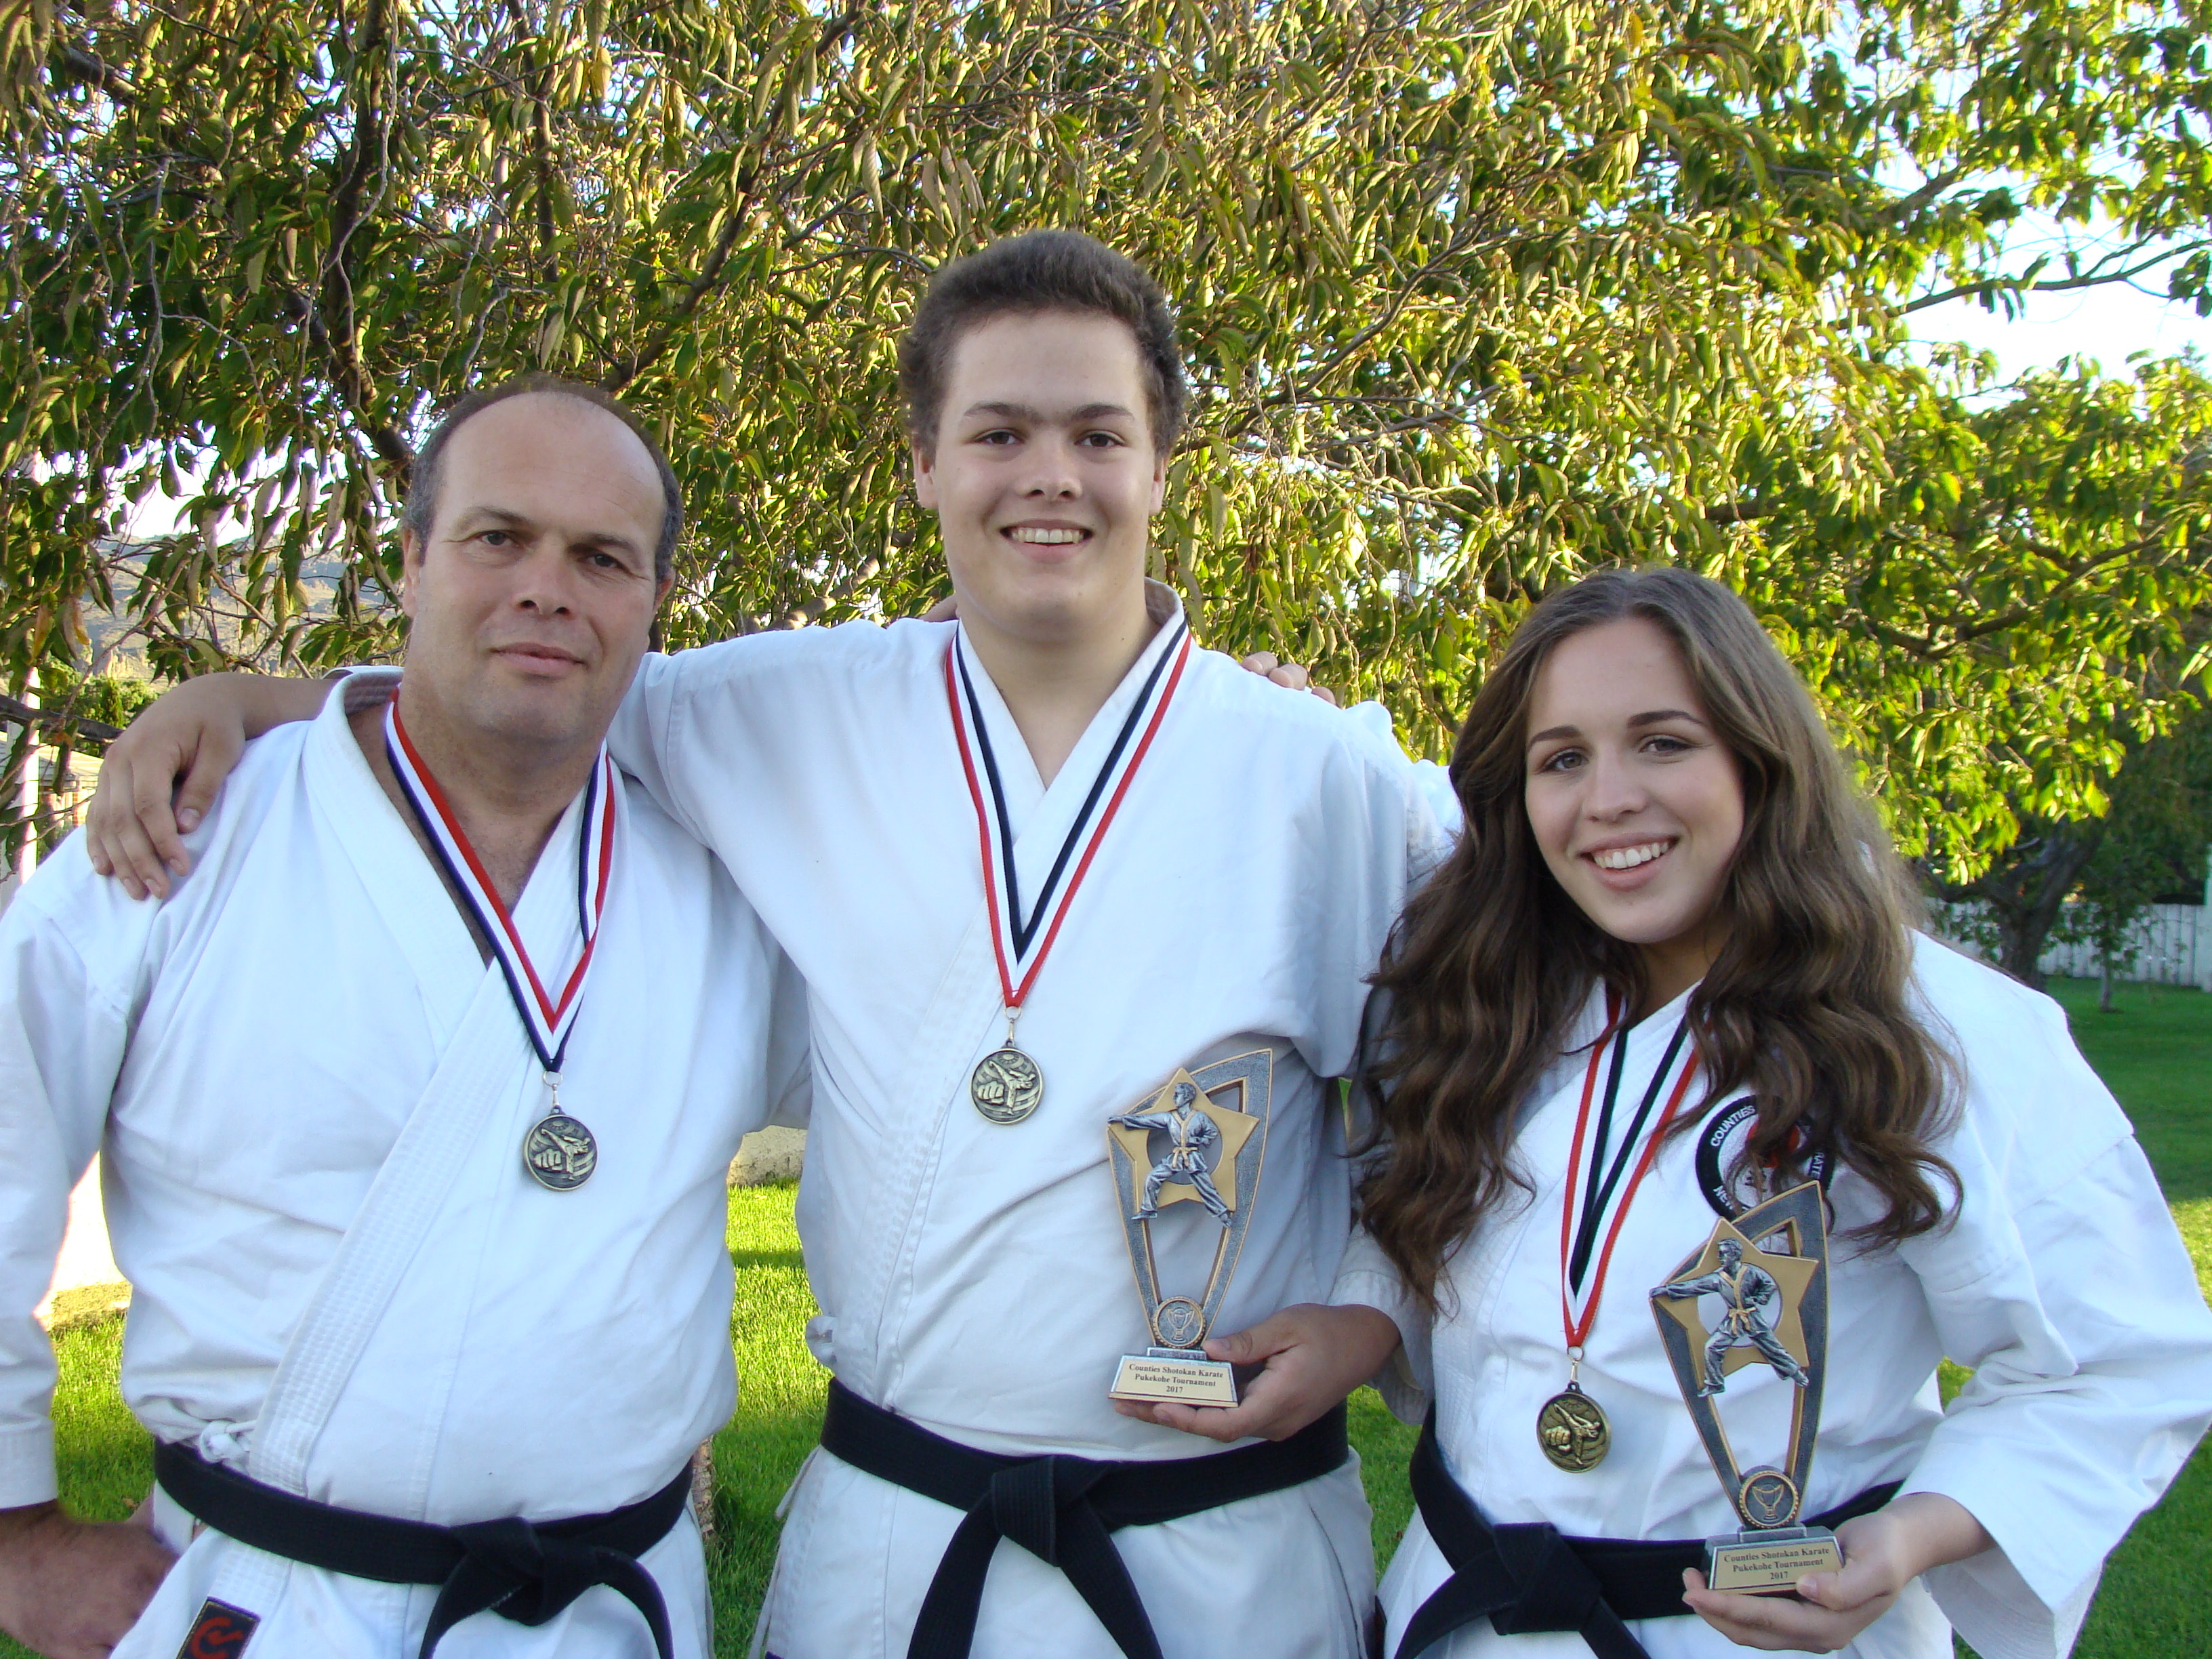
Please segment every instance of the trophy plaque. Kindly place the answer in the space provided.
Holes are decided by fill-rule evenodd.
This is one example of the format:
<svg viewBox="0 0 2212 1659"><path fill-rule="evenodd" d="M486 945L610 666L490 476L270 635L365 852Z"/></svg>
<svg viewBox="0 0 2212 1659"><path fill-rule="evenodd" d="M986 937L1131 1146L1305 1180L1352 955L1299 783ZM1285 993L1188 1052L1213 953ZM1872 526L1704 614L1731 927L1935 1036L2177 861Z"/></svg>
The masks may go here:
<svg viewBox="0 0 2212 1659"><path fill-rule="evenodd" d="M1705 1580L1713 1590L1785 1595L1807 1574L1838 1571L1844 1562L1840 1546L1828 1528L1798 1525L1819 1423L1828 1339L1827 1236L1825 1198L1814 1180L1718 1223L1705 1244L1650 1293L1655 1317L1681 1395L1745 1530L1705 1540ZM1741 1467L1719 1412L1729 1376L1745 1366L1764 1364L1796 1387L1787 1442L1780 1463ZM1717 1308L1717 1322L1708 1328L1700 1304Z"/></svg>
<svg viewBox="0 0 2212 1659"><path fill-rule="evenodd" d="M1264 1153L1272 1083L1273 1053L1262 1048L1193 1071L1179 1068L1160 1090L1131 1109L1109 1120L1109 1149L1117 1205L1153 1346L1121 1358L1109 1397L1132 1401L1233 1407L1240 1398L1231 1364L1210 1358L1201 1346L1231 1283L1249 1226ZM1179 1257L1211 1244L1211 1267L1204 1287L1197 1295L1163 1295L1154 1228L1174 1230L1161 1240ZM1190 1206L1179 1214L1162 1214L1181 1200Z"/></svg>

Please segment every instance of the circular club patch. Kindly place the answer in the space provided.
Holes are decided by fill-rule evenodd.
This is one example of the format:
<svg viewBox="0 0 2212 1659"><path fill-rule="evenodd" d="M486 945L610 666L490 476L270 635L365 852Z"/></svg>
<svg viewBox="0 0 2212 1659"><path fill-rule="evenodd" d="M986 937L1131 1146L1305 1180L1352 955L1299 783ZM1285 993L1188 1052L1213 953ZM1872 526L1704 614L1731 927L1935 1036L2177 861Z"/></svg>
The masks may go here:
<svg viewBox="0 0 2212 1659"><path fill-rule="evenodd" d="M1787 1525L1796 1516L1801 1500L1797 1487L1784 1473L1764 1465L1747 1474L1741 1489L1740 1511L1755 1528L1770 1528Z"/></svg>
<svg viewBox="0 0 2212 1659"><path fill-rule="evenodd" d="M1765 1171L1754 1163L1745 1163L1742 1156L1759 1114L1754 1099L1745 1097L1720 1105L1698 1133L1695 1166L1700 1193L1717 1214L1731 1219L1776 1194ZM1801 1179L1818 1181L1825 1194L1832 1176L1830 1161L1826 1153L1815 1153L1803 1162Z"/></svg>

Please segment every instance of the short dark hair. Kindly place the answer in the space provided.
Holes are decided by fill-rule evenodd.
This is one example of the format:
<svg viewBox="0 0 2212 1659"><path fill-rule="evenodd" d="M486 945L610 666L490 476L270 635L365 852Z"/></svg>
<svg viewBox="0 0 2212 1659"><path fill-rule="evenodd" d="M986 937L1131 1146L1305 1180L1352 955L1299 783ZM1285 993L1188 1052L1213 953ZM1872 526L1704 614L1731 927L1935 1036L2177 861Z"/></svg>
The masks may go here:
<svg viewBox="0 0 2212 1659"><path fill-rule="evenodd" d="M1158 283L1136 263L1085 234L1048 228L1007 238L939 268L900 346L899 368L909 435L924 452L934 448L951 349L966 331L1001 315L1060 311L1109 315L1128 326L1135 338L1146 381L1147 409L1154 447L1163 455L1172 449L1184 426L1188 392L1171 308Z"/></svg>
<svg viewBox="0 0 2212 1659"><path fill-rule="evenodd" d="M655 580L665 580L672 572L672 553L683 526L680 487L659 444L625 405L597 386L533 372L468 393L444 410L415 456L401 522L426 544L436 514L445 449L455 432L471 417L497 404L525 395L555 394L583 402L614 416L641 442L652 459L664 493L664 513L653 556Z"/></svg>

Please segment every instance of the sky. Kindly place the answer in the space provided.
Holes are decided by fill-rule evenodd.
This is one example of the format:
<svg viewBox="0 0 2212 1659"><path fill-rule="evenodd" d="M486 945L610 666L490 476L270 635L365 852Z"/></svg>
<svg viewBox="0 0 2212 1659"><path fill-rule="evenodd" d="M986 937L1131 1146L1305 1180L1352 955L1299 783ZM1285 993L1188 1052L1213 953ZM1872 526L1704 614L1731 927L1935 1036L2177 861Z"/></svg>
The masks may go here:
<svg viewBox="0 0 2212 1659"><path fill-rule="evenodd" d="M2197 316L2192 307L2162 298L2163 276L2147 278L2157 293L2124 284L2028 296L2024 312L2017 319L1987 312L1972 301L1954 301L1913 313L1908 320L1915 340L1928 343L1959 341L1990 351L1998 358L2001 380L2013 379L2031 368L2051 368L2066 356L2094 357L2107 375L2125 374L2130 355L2145 351L2159 356L2175 356L2191 345L2212 363L2212 319Z"/></svg>

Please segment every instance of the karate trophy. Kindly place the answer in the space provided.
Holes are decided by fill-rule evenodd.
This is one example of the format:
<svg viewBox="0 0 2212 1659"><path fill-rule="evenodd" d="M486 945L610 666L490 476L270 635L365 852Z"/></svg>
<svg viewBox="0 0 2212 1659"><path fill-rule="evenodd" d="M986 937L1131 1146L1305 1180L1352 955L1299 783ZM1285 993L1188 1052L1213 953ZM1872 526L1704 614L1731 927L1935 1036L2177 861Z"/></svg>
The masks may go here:
<svg viewBox="0 0 2212 1659"><path fill-rule="evenodd" d="M1757 1594L1787 1594L1808 1573L1835 1571L1843 1565L1842 1549L1828 1528L1799 1525L1821 1405L1828 1334L1827 1241L1825 1200L1818 1182L1808 1182L1717 1224L1707 1243L1649 1294L1673 1371L1707 1453L1746 1530L1705 1540L1705 1577L1710 1589ZM1765 1364L1796 1387L1787 1445L1781 1464L1740 1465L1717 1409L1729 1376L1745 1365ZM1717 1299L1720 1322L1708 1331L1699 1313L1700 1299Z"/></svg>
<svg viewBox="0 0 2212 1659"><path fill-rule="evenodd" d="M1239 1403L1232 1364L1207 1358L1201 1346L1233 1278L1249 1226L1265 1147L1272 1081L1273 1053L1263 1048L1193 1071L1179 1069L1156 1094L1108 1121L1109 1158L1127 1243L1153 1344L1145 1353L1123 1356L1109 1395L1121 1400L1226 1407ZM1199 1296L1162 1295L1152 1231L1165 1209L1182 1200L1194 1206L1170 1227L1212 1234L1212 1267Z"/></svg>

